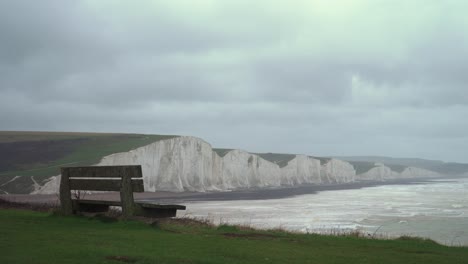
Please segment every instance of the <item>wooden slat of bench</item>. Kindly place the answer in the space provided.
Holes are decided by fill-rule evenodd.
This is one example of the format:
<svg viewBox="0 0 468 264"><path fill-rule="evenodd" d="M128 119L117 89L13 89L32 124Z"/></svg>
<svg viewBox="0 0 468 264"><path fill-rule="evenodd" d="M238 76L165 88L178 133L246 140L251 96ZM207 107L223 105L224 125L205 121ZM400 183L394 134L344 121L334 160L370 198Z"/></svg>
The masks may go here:
<svg viewBox="0 0 468 264"><path fill-rule="evenodd" d="M62 174L67 173L70 178L119 178L123 177L138 178L142 178L142 171L140 165L129 165L125 166L96 166L74 167L66 167L62 168Z"/></svg>
<svg viewBox="0 0 468 264"><path fill-rule="evenodd" d="M181 205L160 204L156 204L143 202L135 202L135 203L144 208L149 208L168 209L172 209L185 210L186 208L185 206ZM73 200L76 202L82 204L99 204L113 206L121 206L121 202L119 201L99 200L85 200L81 199L79 200Z"/></svg>
<svg viewBox="0 0 468 264"><path fill-rule="evenodd" d="M102 205L117 206L121 206L121 202L120 201L116 201L100 200L85 200L81 199L79 200L73 200L74 202L82 204L95 204Z"/></svg>
<svg viewBox="0 0 468 264"><path fill-rule="evenodd" d="M122 180L116 179L69 179L70 190L78 190L99 191L121 191ZM132 192L144 192L143 179L132 179Z"/></svg>
<svg viewBox="0 0 468 264"><path fill-rule="evenodd" d="M160 204L156 204L144 202L140 202L136 201L135 203L144 208L151 208L168 209L172 209L185 210L186 208L186 206L180 205Z"/></svg>

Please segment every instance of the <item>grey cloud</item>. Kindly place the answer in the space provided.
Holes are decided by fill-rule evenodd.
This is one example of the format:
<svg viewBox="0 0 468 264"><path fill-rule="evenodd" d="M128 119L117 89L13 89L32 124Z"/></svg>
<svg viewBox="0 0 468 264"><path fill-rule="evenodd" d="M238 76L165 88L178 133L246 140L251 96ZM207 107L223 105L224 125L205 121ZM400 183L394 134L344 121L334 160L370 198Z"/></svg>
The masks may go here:
<svg viewBox="0 0 468 264"><path fill-rule="evenodd" d="M6 53L0 64L2 74L1 89L21 90L37 101L65 100L71 102L93 102L97 104L134 103L163 100L230 100L237 97L235 93L226 95L222 88L235 89L224 86L239 85L228 80L216 81L214 76L228 75L220 69L208 68L196 61L200 51L208 52L217 47L229 48L245 41L233 38L223 32L206 33L189 25L178 22L178 17L170 17L161 12L161 16L146 18L141 21L108 21L93 17L89 10L77 4L69 6L51 1L38 3L21 2L22 4L12 4L1 9L6 13L13 13L17 16L2 16L8 23L2 23L4 31L9 42L4 44L0 50ZM181 54L187 58L177 63L170 61L171 54ZM231 73L238 69L229 69ZM52 10L58 9L59 13Z"/></svg>
<svg viewBox="0 0 468 264"><path fill-rule="evenodd" d="M255 86L263 92L263 96L268 100L283 101L303 103L337 103L342 102L347 95L347 91L351 78L350 72L342 65L338 62L325 62L318 59L303 57L298 58L294 56L290 57L285 57L287 56L273 60L264 60L255 65L253 70L255 78Z"/></svg>
<svg viewBox="0 0 468 264"><path fill-rule="evenodd" d="M99 43L103 41L101 35L99 22L93 18L79 2L75 1L58 1L52 0L37 2L39 1L7 1L1 3L0 29L2 34L1 54L2 62L20 63L30 57L47 54L51 55L55 54L78 53L84 54L93 48L97 48ZM99 52L105 52L104 48L100 47Z"/></svg>
<svg viewBox="0 0 468 264"><path fill-rule="evenodd" d="M0 129L105 131L183 134L199 136L220 147L237 147L255 151L302 153L320 155L405 155L466 161L462 146L468 147L464 132L468 127L464 119L468 112L467 74L468 48L467 38L468 26L461 8L442 3L426 5L426 1L392 2L361 1L338 9L326 0L320 8L313 8L313 1L297 1L293 3L264 1L213 2L210 7L196 6L174 1L123 2L47 1L18 1L0 2Z"/></svg>

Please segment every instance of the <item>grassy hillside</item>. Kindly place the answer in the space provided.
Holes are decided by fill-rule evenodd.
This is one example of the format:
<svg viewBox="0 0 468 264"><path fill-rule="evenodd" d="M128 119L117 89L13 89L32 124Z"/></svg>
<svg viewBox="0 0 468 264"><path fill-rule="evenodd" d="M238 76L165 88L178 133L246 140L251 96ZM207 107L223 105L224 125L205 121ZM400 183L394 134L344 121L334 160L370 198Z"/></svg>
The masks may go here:
<svg viewBox="0 0 468 264"><path fill-rule="evenodd" d="M159 140L175 137L171 135L118 134L108 133L86 133L64 132L30 132L0 131L0 193L27 193L31 191L34 181L41 183L49 177L59 174L59 168L62 166L78 166L91 165L97 163L104 156L119 152L123 152L143 146Z"/></svg>
<svg viewBox="0 0 468 264"><path fill-rule="evenodd" d="M270 153L250 153L256 155L257 155L264 159L273 163L278 164L279 167L285 167L288 163L290 161L296 157L296 155L294 154L290 154ZM223 157L229 152L234 149L232 149L213 148L213 152L214 151L221 157Z"/></svg>
<svg viewBox="0 0 468 264"><path fill-rule="evenodd" d="M281 168L287 166L289 162L290 161L296 157L296 154L291 154L271 153L253 153L257 155L258 155L264 159L277 164ZM331 158L319 157L314 157L310 156L308 157L313 158L319 160L322 165L327 163L330 159Z"/></svg>
<svg viewBox="0 0 468 264"><path fill-rule="evenodd" d="M367 172L373 168L376 167L374 162L356 161L349 161L349 163L353 165L354 169L356 170L356 174L362 174Z"/></svg>
<svg viewBox="0 0 468 264"><path fill-rule="evenodd" d="M375 162L387 164L391 164L402 165L406 167L412 166L422 168L428 168L439 165L444 164L443 161L432 160L428 160L416 158L398 158L378 156L342 156L336 158L340 159L350 161Z"/></svg>
<svg viewBox="0 0 468 264"><path fill-rule="evenodd" d="M15 210L0 210L0 263L45 263L49 264L60 263L142 263L282 263L332 263L336 264L369 263L403 263L450 264L465 263L468 258L468 249L442 246L428 240L406 238L395 240L380 240L360 238L353 236L343 236L339 237L301 234L292 234L279 231L258 231L230 226L213 227L188 220L161 221L152 225L131 221L123 222L105 218L63 217L38 212Z"/></svg>
<svg viewBox="0 0 468 264"><path fill-rule="evenodd" d="M281 168L287 166L288 162L295 158L297 156L293 154L289 154L269 153L256 153L254 154L258 155L264 159L279 165L278 166Z"/></svg>
<svg viewBox="0 0 468 264"><path fill-rule="evenodd" d="M224 157L227 153L233 150L233 149L216 148L215 148L213 148L213 151L217 153L220 157Z"/></svg>

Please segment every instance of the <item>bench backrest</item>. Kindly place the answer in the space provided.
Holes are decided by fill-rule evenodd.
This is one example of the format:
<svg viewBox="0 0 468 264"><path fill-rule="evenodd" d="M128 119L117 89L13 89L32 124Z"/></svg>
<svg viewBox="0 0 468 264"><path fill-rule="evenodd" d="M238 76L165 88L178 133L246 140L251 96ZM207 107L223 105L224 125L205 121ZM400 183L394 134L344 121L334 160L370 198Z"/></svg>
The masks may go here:
<svg viewBox="0 0 468 264"><path fill-rule="evenodd" d="M76 167L66 167L62 168L62 179L68 178L69 182L70 190L108 191L121 191L124 184L130 180L133 193L134 192L144 192L144 189L141 166L139 165L134 165L132 166L98 166Z"/></svg>
<svg viewBox="0 0 468 264"><path fill-rule="evenodd" d="M73 190L110 191L119 191L121 200L122 208L124 215L131 215L134 209L134 205L133 192L144 192L144 189L141 166L139 165L131 165L127 166L98 166L76 167L65 167L61 168L60 198L62 210L64 214L71 214L73 211L73 204L70 191Z"/></svg>

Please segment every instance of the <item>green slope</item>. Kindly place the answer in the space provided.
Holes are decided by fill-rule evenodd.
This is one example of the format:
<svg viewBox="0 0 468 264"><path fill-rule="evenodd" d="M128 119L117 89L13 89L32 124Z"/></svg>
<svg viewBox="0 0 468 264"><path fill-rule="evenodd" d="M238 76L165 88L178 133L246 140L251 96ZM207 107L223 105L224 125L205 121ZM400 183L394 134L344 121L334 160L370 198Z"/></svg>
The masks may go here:
<svg viewBox="0 0 468 264"><path fill-rule="evenodd" d="M431 241L420 239L379 240L345 236L341 237L287 233L280 231L258 231L230 226L213 227L187 220L171 221L162 221L151 226L138 222L114 222L107 218L64 217L29 211L11 210L0 210L0 263L30 263L43 264L84 263L88 264L99 263L204 263L208 264L223 263L282 263L308 263L333 264L399 263L452 264L467 263L468 255L468 248L441 246Z"/></svg>
<svg viewBox="0 0 468 264"><path fill-rule="evenodd" d="M376 167L374 162L356 161L347 161L351 164L352 164L355 170L357 175L362 174L367 172L373 168Z"/></svg>
<svg viewBox="0 0 468 264"><path fill-rule="evenodd" d="M290 154L270 153L251 153L251 154L260 156L262 158L273 163L278 164L279 167L285 167L288 163L290 161L296 157L296 155L294 154ZM233 150L233 149L218 148L214 148L213 151L215 151L220 157L224 157L227 153Z"/></svg>
<svg viewBox="0 0 468 264"><path fill-rule="evenodd" d="M0 131L0 193L29 193L32 189L33 184L32 175L37 183L41 183L49 177L59 174L59 168L62 166L80 166L91 165L99 162L102 157L115 153L128 151L161 140L176 137L172 135L117 134L115 133L86 133L64 132L30 132Z"/></svg>
<svg viewBox="0 0 468 264"><path fill-rule="evenodd" d="M229 152L233 150L233 149L216 148L213 148L213 151L217 153L219 155L217 156L223 157Z"/></svg>
<svg viewBox="0 0 468 264"><path fill-rule="evenodd" d="M294 154L288 154L270 153L253 153L263 158L264 159L276 164L281 168L287 166L288 162L295 158L297 156Z"/></svg>

